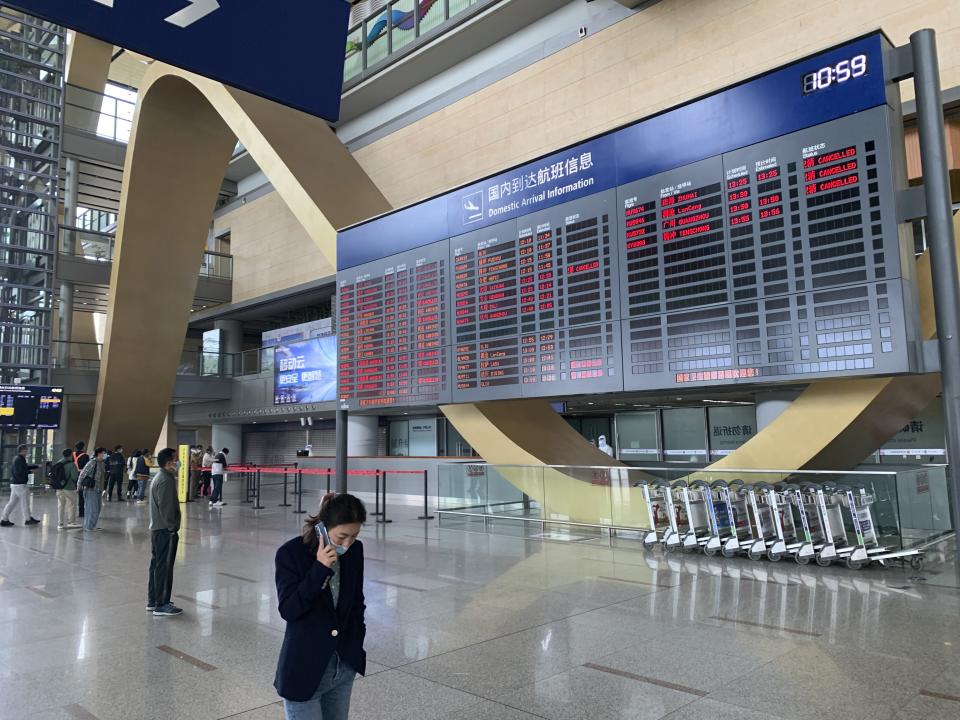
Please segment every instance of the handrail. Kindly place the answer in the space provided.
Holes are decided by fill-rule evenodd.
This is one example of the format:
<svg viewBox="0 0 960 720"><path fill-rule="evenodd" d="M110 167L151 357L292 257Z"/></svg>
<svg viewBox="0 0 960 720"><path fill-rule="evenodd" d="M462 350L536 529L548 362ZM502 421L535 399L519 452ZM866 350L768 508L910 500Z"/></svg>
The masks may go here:
<svg viewBox="0 0 960 720"><path fill-rule="evenodd" d="M112 262L115 243L115 233L92 230L70 225L60 225L59 253L95 262ZM233 258L232 254L206 250L198 273L202 277L229 280L233 278Z"/></svg>
<svg viewBox="0 0 960 720"><path fill-rule="evenodd" d="M582 470L620 470L636 472L662 472L671 470L676 472L691 473L691 468L682 466L673 467L665 466L603 465L550 465L490 464L483 462L444 463L453 467L465 465L485 466L493 469L502 468L544 469ZM858 475L896 475L897 471L891 470L795 470L773 469L718 468L712 469L708 466L694 472L701 473L727 474L732 473L755 474L824 475L834 476L840 473L854 473ZM940 464L932 464L931 466L940 466Z"/></svg>

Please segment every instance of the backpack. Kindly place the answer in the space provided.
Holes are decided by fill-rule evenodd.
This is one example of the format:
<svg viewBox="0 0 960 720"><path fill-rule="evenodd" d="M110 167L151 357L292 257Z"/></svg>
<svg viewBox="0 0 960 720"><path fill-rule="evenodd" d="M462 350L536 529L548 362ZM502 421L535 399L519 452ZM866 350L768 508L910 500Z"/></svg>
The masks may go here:
<svg viewBox="0 0 960 720"><path fill-rule="evenodd" d="M51 465L47 473L47 480L50 487L55 490L61 490L65 488L67 480L65 471L63 461L60 461Z"/></svg>
<svg viewBox="0 0 960 720"><path fill-rule="evenodd" d="M82 489L93 489L96 485L96 462L88 462L81 473L79 479L79 484Z"/></svg>

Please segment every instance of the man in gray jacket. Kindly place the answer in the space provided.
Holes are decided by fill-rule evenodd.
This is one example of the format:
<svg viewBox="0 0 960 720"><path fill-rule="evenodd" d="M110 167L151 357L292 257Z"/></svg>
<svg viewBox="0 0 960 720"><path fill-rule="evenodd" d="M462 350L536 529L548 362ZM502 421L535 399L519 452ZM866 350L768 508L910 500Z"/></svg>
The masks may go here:
<svg viewBox="0 0 960 720"><path fill-rule="evenodd" d="M158 452L157 459L160 470L150 485L149 496L150 522L152 553L149 576L147 611L151 611L154 616L174 616L182 614L182 610L171 603L174 564L178 545L178 533L181 521L181 513L177 496L177 481L176 476L178 469L177 451L170 447Z"/></svg>

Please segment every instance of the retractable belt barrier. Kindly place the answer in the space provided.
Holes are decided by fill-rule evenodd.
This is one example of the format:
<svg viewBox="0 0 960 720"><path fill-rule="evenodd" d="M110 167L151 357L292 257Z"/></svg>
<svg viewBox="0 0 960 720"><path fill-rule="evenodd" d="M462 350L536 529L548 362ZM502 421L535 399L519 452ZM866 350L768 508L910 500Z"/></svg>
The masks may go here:
<svg viewBox="0 0 960 720"><path fill-rule="evenodd" d="M304 514L302 507L303 483L303 475L325 476L327 480L326 487L327 494L331 491L331 479L335 472L334 468L301 468L295 463L291 465L272 465L262 466L254 464L231 465L226 469L231 473L239 473L244 480L245 486L245 498L243 504L254 503L253 510L265 509L261 504L261 487L283 486L283 501L277 507L292 507L288 501L288 485L291 475L293 479L293 494L298 498L293 514ZM375 510L372 514L378 523L384 524L393 523L386 517L387 473L423 476L423 514L417 518L425 521L435 517L429 514L428 499L428 470L375 470L347 470L347 476L375 477ZM279 475L283 477L282 483L271 483L264 485L261 478L265 475ZM200 467L201 471L211 471L212 467Z"/></svg>

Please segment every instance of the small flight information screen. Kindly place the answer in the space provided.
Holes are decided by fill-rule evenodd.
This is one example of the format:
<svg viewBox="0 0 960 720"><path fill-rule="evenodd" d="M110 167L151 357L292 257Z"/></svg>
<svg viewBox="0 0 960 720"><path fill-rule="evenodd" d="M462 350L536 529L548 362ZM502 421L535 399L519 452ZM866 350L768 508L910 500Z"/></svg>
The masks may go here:
<svg viewBox="0 0 960 720"><path fill-rule="evenodd" d="M55 429L60 427L63 402L63 389L59 387L35 386L3 385L0 389L0 428L24 428Z"/></svg>

